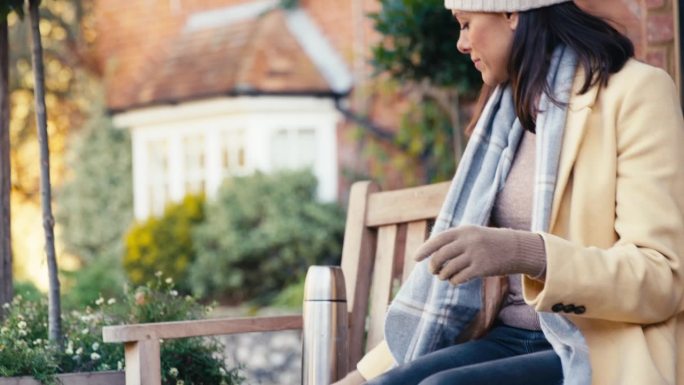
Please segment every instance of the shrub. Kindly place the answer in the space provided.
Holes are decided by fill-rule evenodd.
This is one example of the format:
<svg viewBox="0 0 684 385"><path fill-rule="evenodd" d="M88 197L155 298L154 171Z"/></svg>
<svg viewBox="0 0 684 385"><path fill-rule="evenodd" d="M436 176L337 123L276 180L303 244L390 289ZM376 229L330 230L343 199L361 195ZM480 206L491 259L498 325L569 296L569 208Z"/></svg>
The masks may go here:
<svg viewBox="0 0 684 385"><path fill-rule="evenodd" d="M129 279L135 285L139 285L154 278L155 271L164 271L180 285L179 289L184 292L188 292L187 280L187 271L189 266L195 258L191 235L191 228L204 219L204 197L200 195L187 195L182 202L170 204L166 209L162 217L158 218L153 217L132 227L126 237L126 248L123 265Z"/></svg>
<svg viewBox="0 0 684 385"><path fill-rule="evenodd" d="M337 204L322 203L315 201L316 179L310 172L289 172L266 175L259 173L249 176L230 179L222 187L215 202L208 203L206 219L193 234L193 240L198 257L190 270L192 288L197 295L217 297L234 301L249 299L264 301L289 284L297 282L304 276L309 265L320 263L338 263L340 254L344 221L343 212Z"/></svg>
<svg viewBox="0 0 684 385"><path fill-rule="evenodd" d="M95 101L90 118L76 136L69 138L70 149L67 155L67 166L71 173L70 177L56 192L56 220L61 229L60 237L67 252L78 257L83 266L78 272L64 273L65 305L80 308L92 302L102 293L111 292L113 288L120 288L124 281L124 273L120 263L124 250L124 235L133 220L132 167L131 142L128 130L115 129L102 101Z"/></svg>
<svg viewBox="0 0 684 385"><path fill-rule="evenodd" d="M277 295L270 304L270 306L302 311L305 288L305 279L300 279L302 280L289 285L280 292Z"/></svg>
<svg viewBox="0 0 684 385"><path fill-rule="evenodd" d="M104 258L100 260L88 263L79 269L74 271L62 271L61 274L65 277L64 292L62 299L63 309L82 309L96 301L99 297L103 296L108 298L120 295L122 286L124 286L125 278L120 258L115 260Z"/></svg>
<svg viewBox="0 0 684 385"><path fill-rule="evenodd" d="M23 375L32 375L38 380L47 383L54 383L53 375L58 369L57 350L46 341L47 333L47 305L44 299L37 302L25 301L21 295L17 295L11 303L2 304L7 315L0 328L0 376L5 377Z"/></svg>
<svg viewBox="0 0 684 385"><path fill-rule="evenodd" d="M104 344L101 337L101 327L112 324L172 321L201 318L210 310L189 296L183 297L179 295L171 278L158 274L152 281L143 286L125 293L119 300L99 298L92 307L88 307L83 311L68 312L63 317L65 345L61 352L47 340L47 306L45 298L34 302L17 295L11 303L5 305L8 315L0 329L0 376L31 375L45 383L55 383L55 373L123 369L123 346L119 344ZM190 338L164 341L161 345L162 383L166 385L176 384L181 381L190 384L215 384L236 385L244 382L238 371L225 366L224 347L216 338Z"/></svg>
<svg viewBox="0 0 684 385"><path fill-rule="evenodd" d="M27 300L35 302L42 298L43 294L32 281L16 281L13 283L14 295L16 296L20 296Z"/></svg>

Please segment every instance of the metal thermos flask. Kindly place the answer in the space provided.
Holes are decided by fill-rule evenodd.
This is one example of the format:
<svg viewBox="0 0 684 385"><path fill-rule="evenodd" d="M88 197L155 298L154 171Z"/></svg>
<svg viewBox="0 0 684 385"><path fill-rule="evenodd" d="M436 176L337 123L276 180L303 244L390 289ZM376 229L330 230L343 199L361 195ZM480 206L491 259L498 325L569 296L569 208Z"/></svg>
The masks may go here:
<svg viewBox="0 0 684 385"><path fill-rule="evenodd" d="M344 278L341 268L334 266L311 266L308 271L305 282L303 313L303 330L302 385L329 385L347 374L349 361L347 340L348 330L348 316Z"/></svg>

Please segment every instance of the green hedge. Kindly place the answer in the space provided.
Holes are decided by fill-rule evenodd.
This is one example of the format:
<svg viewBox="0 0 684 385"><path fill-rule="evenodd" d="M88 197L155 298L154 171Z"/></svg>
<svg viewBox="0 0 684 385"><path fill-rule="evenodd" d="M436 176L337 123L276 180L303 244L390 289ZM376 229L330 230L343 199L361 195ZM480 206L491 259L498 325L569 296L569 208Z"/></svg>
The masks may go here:
<svg viewBox="0 0 684 385"><path fill-rule="evenodd" d="M62 271L63 302L65 307L80 309L91 303L101 295L110 296L125 283L125 275L121 263L124 252L124 237L133 220L132 168L131 141L128 131L114 128L103 103L94 101L88 122L73 136L69 137L69 150L67 156L67 166L71 172L70 177L56 192L56 220L61 229L60 240L67 252L77 257L82 264L78 271Z"/></svg>
<svg viewBox="0 0 684 385"><path fill-rule="evenodd" d="M219 191L217 199L207 205L206 218L193 234L193 241L197 256L190 269L190 282L196 295L234 301L253 299L267 301L285 287L302 279L309 265L322 263L331 264L339 262L344 226L344 213L338 204L318 202L315 197L316 179L309 171L283 172L268 175L259 173L250 176L231 179Z"/></svg>

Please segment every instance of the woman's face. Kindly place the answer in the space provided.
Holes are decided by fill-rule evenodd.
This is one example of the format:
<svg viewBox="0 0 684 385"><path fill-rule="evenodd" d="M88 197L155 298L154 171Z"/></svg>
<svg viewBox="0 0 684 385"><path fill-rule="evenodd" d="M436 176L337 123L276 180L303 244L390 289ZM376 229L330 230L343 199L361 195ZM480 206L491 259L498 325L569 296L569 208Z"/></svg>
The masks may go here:
<svg viewBox="0 0 684 385"><path fill-rule="evenodd" d="M460 37L457 43L457 48L461 53L469 55L475 66L481 72L484 83L491 86L495 86L508 80L508 66L514 34L518 21L518 13L505 14L501 13L482 13L455 11L454 15L461 27Z"/></svg>

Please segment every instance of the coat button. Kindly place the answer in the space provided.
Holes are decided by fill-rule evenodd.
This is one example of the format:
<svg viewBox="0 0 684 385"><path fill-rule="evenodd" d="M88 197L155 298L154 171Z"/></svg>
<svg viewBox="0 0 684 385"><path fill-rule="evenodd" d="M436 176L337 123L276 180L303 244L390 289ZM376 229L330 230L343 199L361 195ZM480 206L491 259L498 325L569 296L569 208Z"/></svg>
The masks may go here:
<svg viewBox="0 0 684 385"><path fill-rule="evenodd" d="M582 314L586 312L586 307L584 306L578 306L574 308L574 313L580 315L578 314Z"/></svg>
<svg viewBox="0 0 684 385"><path fill-rule="evenodd" d="M566 313L572 313L574 312L576 308L574 304L568 304L563 307L563 311Z"/></svg>
<svg viewBox="0 0 684 385"><path fill-rule="evenodd" d="M563 311L564 307L564 304L562 303L556 303L558 304L554 304L551 309L552 311L557 313Z"/></svg>

